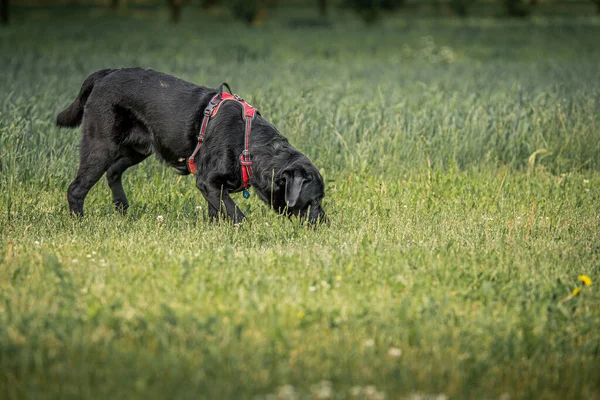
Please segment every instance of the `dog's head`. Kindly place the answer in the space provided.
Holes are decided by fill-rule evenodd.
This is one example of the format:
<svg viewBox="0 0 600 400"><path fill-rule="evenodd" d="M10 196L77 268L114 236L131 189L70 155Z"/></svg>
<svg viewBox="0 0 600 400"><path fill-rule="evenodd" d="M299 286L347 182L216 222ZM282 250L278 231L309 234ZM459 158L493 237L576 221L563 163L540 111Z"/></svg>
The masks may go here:
<svg viewBox="0 0 600 400"><path fill-rule="evenodd" d="M281 198L279 203L285 205L279 208L281 212L286 212L291 216L297 216L302 219L308 218L309 223L328 223L325 213L321 205L323 199L325 195L323 178L316 167L305 156L302 159L289 165L280 172L278 185L280 194Z"/></svg>

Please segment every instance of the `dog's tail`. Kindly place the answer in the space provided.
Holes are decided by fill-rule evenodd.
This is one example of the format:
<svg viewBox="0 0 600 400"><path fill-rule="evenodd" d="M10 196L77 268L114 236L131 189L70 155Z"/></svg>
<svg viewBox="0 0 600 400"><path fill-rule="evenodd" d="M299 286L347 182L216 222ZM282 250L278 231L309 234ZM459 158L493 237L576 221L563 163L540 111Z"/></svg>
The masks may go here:
<svg viewBox="0 0 600 400"><path fill-rule="evenodd" d="M114 69L105 69L96 72L87 77L83 83L78 95L71 105L67 108L58 114L56 122L58 126L67 127L76 127L80 125L83 117L84 107L91 92L95 84L104 77L115 71Z"/></svg>

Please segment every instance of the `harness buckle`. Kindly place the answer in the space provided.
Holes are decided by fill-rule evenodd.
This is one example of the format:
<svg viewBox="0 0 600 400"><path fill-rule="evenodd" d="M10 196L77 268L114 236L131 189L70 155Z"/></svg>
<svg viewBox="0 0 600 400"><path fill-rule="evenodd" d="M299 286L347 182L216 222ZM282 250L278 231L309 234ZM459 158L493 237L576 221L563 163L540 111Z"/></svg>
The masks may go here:
<svg viewBox="0 0 600 400"><path fill-rule="evenodd" d="M234 98L238 101L240 102L244 102L243 98L242 98L238 95L237 94L233 94Z"/></svg>
<svg viewBox="0 0 600 400"><path fill-rule="evenodd" d="M204 116L210 118L213 111L218 104L219 103L213 104L214 103L209 103L209 105L205 108L204 112Z"/></svg>
<svg viewBox="0 0 600 400"><path fill-rule="evenodd" d="M215 95L209 102L203 113L205 117L209 117L210 118L213 111L218 105L222 100L222 97L219 95Z"/></svg>

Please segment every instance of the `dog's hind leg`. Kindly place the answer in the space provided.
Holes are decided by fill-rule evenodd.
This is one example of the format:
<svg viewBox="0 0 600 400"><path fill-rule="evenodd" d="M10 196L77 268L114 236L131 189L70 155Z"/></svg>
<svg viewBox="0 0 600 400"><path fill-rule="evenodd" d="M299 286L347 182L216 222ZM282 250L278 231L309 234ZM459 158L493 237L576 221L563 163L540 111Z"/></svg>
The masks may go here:
<svg viewBox="0 0 600 400"><path fill-rule="evenodd" d="M111 137L114 121L113 116L97 105L91 105L88 101L88 106L84 112L83 129L80 152L80 164L76 177L69 187L67 195L71 215L83 216L84 201L89 191L97 182L113 163L116 158L118 150L117 145L113 142Z"/></svg>
<svg viewBox="0 0 600 400"><path fill-rule="evenodd" d="M76 177L69 187L67 196L71 215L83 216L83 209L84 201L89 191L97 182L108 169L115 159L116 149L110 144L97 139L93 139L84 133L82 140L80 164Z"/></svg>
<svg viewBox="0 0 600 400"><path fill-rule="evenodd" d="M119 153L118 157L108 169L106 173L108 183L113 195L113 202L117 210L125 214L129 206L127 198L122 185L122 174L129 168L145 160L149 156L146 154L142 154L130 148L124 148Z"/></svg>

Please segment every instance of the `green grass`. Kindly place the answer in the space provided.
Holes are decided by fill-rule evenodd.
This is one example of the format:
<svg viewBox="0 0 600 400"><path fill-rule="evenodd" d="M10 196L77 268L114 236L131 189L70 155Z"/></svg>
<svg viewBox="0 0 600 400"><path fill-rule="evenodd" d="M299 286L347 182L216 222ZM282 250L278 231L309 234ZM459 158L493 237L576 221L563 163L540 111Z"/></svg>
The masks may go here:
<svg viewBox="0 0 600 400"><path fill-rule="evenodd" d="M187 12L180 26L168 26L165 15L141 9L123 17L76 14L58 18L57 11L15 16L18 23L0 31L0 398L159 398L366 398L445 397L481 399L600 398L600 145L600 54L597 47L600 20L591 18L520 21L486 19L450 20L389 18L373 28L362 27L348 14L324 28L299 28L291 15L281 11L263 26L251 29L236 23L221 31L228 17ZM255 198L237 200L250 218L242 228L206 222L204 201L189 176L178 183L174 172L152 159L126 173L125 182L132 209L126 218L115 213L104 178L88 195L85 220L69 218L65 192L77 169L79 130L60 130L53 125L56 114L73 100L84 78L96 69L136 65L150 67L213 87L225 79L320 167L328 185L324 206L333 224L313 231L275 215ZM594 283L569 300L581 274L589 275Z"/></svg>

